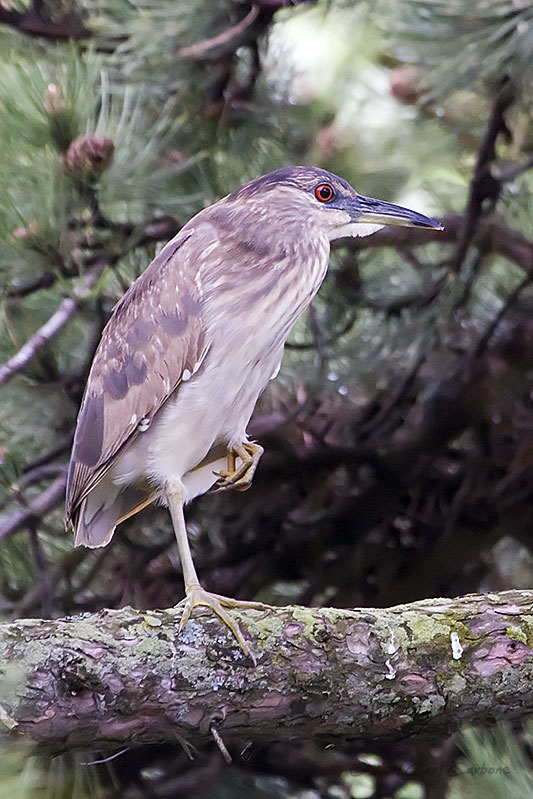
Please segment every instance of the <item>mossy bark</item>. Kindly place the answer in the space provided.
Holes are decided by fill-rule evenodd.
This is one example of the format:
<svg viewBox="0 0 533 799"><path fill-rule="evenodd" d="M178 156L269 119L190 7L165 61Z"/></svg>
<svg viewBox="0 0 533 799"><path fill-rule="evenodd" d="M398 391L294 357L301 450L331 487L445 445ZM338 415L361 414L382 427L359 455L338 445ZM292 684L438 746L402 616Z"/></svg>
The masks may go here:
<svg viewBox="0 0 533 799"><path fill-rule="evenodd" d="M6 734L25 737L50 752L79 747L111 750L117 745L178 740L196 744L210 735L213 725L225 741L274 740L320 736L323 740L341 737L387 739L452 730L462 723L517 717L533 712L533 591L514 591L449 599L433 599L387 609L311 609L290 606L266 611L247 611L238 614L245 635L251 639L258 665L243 655L227 629L212 614L197 610L183 632L178 632L179 610L141 611L126 608L56 620L26 620L0 625L0 721Z"/></svg>

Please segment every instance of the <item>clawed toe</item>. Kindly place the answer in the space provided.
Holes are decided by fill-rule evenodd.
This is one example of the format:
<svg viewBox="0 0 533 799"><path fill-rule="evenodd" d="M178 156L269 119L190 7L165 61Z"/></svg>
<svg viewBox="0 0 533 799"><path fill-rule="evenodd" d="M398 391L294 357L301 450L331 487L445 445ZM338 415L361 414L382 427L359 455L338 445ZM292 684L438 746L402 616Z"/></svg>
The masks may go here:
<svg viewBox="0 0 533 799"><path fill-rule="evenodd" d="M214 493L231 489L242 491L248 490L251 486L252 480L245 471L243 476L223 471L215 473L219 479L216 482L211 490Z"/></svg>
<svg viewBox="0 0 533 799"><path fill-rule="evenodd" d="M247 442L240 447L236 447L228 453L228 470L215 473L218 478L211 491L216 492L231 489L245 491L249 489L258 464L264 450L258 443ZM239 467L235 466L237 457L242 461Z"/></svg>
<svg viewBox="0 0 533 799"><path fill-rule="evenodd" d="M238 600L208 592L200 586L194 586L189 589L185 598L178 603L177 607L183 607L183 612L179 627L180 632L184 629L195 607L203 606L211 609L232 632L244 654L252 659L255 665L256 659L238 624L231 616L226 609L245 609L268 610L270 606L258 602Z"/></svg>

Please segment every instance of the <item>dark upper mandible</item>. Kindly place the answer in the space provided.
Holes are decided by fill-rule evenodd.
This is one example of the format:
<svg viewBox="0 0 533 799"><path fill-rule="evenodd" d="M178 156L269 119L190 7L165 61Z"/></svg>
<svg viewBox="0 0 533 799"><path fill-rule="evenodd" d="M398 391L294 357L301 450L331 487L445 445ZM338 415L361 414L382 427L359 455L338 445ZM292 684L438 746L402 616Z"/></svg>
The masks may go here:
<svg viewBox="0 0 533 799"><path fill-rule="evenodd" d="M311 166L290 166L273 171L247 183L227 198L228 200L253 199L259 198L280 187L285 186L304 192L318 203L333 210L345 212L347 223L362 225L395 225L428 228L442 230L442 225L436 220L402 206L358 194L348 182L336 175L322 168ZM346 235L359 235L353 227L349 232L344 224L342 232ZM332 233L331 238L337 237Z"/></svg>

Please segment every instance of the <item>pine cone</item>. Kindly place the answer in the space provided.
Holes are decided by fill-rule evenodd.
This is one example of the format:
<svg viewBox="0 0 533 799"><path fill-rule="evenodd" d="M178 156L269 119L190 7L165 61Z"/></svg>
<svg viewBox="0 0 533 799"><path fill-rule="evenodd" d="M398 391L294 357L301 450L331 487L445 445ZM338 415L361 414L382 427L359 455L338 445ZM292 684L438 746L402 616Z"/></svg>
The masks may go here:
<svg viewBox="0 0 533 799"><path fill-rule="evenodd" d="M73 176L86 181L95 180L112 165L114 153L114 144L111 139L98 137L91 135L81 135L71 142L65 157L66 165Z"/></svg>
<svg viewBox="0 0 533 799"><path fill-rule="evenodd" d="M422 73L416 66L408 65L394 67L390 74L390 86L391 94L400 102L407 105L413 105L417 103L423 93L422 77Z"/></svg>

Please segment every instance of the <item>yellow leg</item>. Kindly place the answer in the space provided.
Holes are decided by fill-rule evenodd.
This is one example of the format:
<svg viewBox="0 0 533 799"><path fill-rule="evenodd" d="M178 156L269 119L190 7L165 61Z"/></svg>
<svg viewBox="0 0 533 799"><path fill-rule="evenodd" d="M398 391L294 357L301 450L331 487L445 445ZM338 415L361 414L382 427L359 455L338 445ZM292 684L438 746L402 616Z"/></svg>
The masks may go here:
<svg viewBox="0 0 533 799"><path fill-rule="evenodd" d="M217 473L219 478L212 489L215 491L227 490L231 488L243 491L247 490L250 486L258 464L264 450L259 444L251 442L247 442L238 447L235 447L229 451L227 456L228 464L228 470ZM236 461L240 457L241 463L237 468Z"/></svg>
<svg viewBox="0 0 533 799"><path fill-rule="evenodd" d="M176 607L183 607L183 614L178 629L183 630L195 607L204 606L212 610L232 632L245 655L250 656L255 663L255 658L239 626L226 609L269 609L269 606L259 602L251 602L233 599L206 591L200 584L195 568L188 539L183 510L183 505L181 485L173 483L167 486L166 493L175 533L182 567L186 596Z"/></svg>

